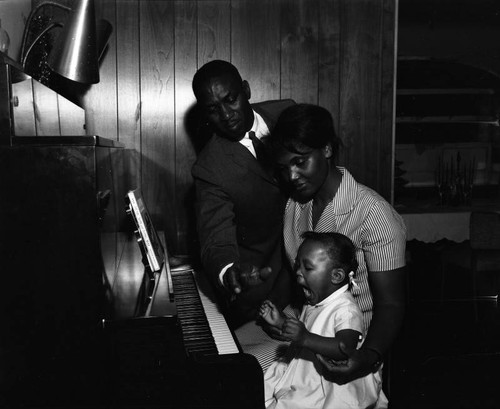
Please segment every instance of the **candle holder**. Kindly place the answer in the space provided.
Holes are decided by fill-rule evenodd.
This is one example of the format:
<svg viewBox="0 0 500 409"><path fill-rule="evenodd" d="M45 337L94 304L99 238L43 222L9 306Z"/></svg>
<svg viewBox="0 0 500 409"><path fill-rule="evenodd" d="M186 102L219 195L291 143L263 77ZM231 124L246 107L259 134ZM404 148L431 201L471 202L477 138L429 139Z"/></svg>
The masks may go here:
<svg viewBox="0 0 500 409"><path fill-rule="evenodd" d="M445 162L442 155L438 159L438 164L435 173L435 182L437 187L439 198L439 205L445 206L471 205L471 198L473 186L475 170L475 157L467 163L462 163L460 152L457 152L456 158L451 158Z"/></svg>

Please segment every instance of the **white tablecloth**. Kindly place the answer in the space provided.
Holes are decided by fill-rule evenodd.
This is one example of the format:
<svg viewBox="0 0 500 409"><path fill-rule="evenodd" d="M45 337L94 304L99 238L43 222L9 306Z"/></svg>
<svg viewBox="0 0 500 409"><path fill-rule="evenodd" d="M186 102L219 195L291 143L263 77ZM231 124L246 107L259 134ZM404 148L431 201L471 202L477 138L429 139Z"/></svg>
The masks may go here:
<svg viewBox="0 0 500 409"><path fill-rule="evenodd" d="M442 239L447 239L457 242L461 242L469 239L469 230L470 212L454 212L446 213L407 213L401 214L404 220L407 228L407 240L411 240L415 239L421 241L429 243L438 241Z"/></svg>

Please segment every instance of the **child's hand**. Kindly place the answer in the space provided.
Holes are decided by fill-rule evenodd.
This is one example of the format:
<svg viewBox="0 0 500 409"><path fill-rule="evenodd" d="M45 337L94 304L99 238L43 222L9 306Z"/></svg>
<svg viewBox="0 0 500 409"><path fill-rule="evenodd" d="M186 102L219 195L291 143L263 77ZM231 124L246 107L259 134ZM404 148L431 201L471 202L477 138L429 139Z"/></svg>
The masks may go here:
<svg viewBox="0 0 500 409"><path fill-rule="evenodd" d="M296 318L287 318L283 326L282 331L283 336L290 340L295 342L299 346L303 346L305 340L309 332L305 327L304 323Z"/></svg>
<svg viewBox="0 0 500 409"><path fill-rule="evenodd" d="M271 310L272 306L271 308L272 303L268 300L265 300L262 304L259 309L259 315L267 321L266 317L270 314Z"/></svg>
<svg viewBox="0 0 500 409"><path fill-rule="evenodd" d="M265 300L260 307L259 312L260 317L264 319L267 323L274 326L281 327L284 321L284 319L279 309L269 300Z"/></svg>

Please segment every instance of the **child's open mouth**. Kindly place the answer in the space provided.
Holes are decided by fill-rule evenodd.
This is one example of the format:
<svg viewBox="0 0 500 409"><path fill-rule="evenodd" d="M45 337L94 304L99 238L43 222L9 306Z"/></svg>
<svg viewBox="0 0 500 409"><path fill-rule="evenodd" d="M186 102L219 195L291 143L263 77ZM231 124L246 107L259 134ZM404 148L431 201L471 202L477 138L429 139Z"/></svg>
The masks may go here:
<svg viewBox="0 0 500 409"><path fill-rule="evenodd" d="M303 286L302 288L305 296L306 300L310 300L311 296L312 296L312 292L306 287Z"/></svg>

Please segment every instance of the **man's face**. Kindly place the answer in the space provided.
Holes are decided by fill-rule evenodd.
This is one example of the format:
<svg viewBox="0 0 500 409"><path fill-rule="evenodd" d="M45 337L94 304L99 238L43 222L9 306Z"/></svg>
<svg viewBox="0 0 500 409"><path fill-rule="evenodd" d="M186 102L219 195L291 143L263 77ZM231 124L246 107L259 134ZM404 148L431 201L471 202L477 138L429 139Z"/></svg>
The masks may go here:
<svg viewBox="0 0 500 409"><path fill-rule="evenodd" d="M250 90L247 81L241 82L229 75L223 75L219 77L213 78L201 88L198 94L198 102L204 111L208 119L222 134L226 138L234 141L238 141L242 139L247 131L251 129L254 119L253 111L249 102L250 96Z"/></svg>

